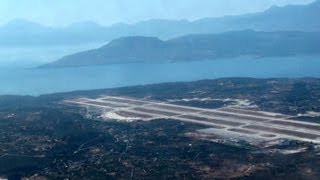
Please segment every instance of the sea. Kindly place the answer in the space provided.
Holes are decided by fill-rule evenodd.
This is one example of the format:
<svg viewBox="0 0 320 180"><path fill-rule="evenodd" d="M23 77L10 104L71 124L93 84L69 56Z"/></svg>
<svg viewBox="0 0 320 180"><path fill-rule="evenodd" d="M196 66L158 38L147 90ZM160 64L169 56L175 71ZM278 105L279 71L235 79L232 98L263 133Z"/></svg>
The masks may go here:
<svg viewBox="0 0 320 180"><path fill-rule="evenodd" d="M320 56L296 56L292 57L274 57L262 58L244 57L185 62L174 63L170 62L164 63L147 63L119 64L100 66L47 69L41 69L33 67L0 67L0 95L31 95L36 96L46 94L61 92L67 92L79 90L88 90L150 84L168 82L193 81L207 79L213 79L231 77L273 78L294 78L311 77L320 78Z"/></svg>

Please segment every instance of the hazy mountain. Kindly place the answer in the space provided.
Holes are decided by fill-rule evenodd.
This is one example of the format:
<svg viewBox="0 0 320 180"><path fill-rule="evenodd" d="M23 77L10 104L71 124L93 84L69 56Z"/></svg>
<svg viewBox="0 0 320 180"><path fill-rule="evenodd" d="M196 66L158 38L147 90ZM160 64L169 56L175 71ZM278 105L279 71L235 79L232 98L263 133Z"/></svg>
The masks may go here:
<svg viewBox="0 0 320 180"><path fill-rule="evenodd" d="M157 20L152 20L138 23L127 27L126 29L130 29L132 32L126 34L125 32L122 34L131 35L154 36L163 39L168 39L190 34L208 34L225 32L230 31L237 31L250 29L257 31L300 31L311 32L320 31L320 22L316 17L320 17L320 0L307 5L290 5L282 7L274 6L264 12L249 14L238 16L229 16L218 18L206 18L191 22L185 20L179 21Z"/></svg>
<svg viewBox="0 0 320 180"><path fill-rule="evenodd" d="M241 16L232 16L221 18L208 18L193 22L194 27L198 27L198 29L206 29L206 31L224 31L229 30L250 29L260 31L320 31L320 22L314 17L320 17L320 1L317 1L308 5L289 5L284 7L280 7L274 6L267 10L261 13L249 14Z"/></svg>
<svg viewBox="0 0 320 180"><path fill-rule="evenodd" d="M190 34L208 34L249 29L259 31L320 31L320 21L316 17L320 17L320 0L308 5L291 5L283 7L272 7L264 12L237 16L229 16L218 18L206 18L191 22L184 20L179 21L161 20L151 20L129 25L130 24L118 24L108 27L104 27L91 22L76 23L64 28L54 28L46 27L33 23L20 20L12 22L4 26L0 27L0 46L17 45L41 45L64 44L75 44L93 42L108 42L119 37L130 36L149 36L158 37L162 39L168 39Z"/></svg>
<svg viewBox="0 0 320 180"><path fill-rule="evenodd" d="M27 21L23 20L15 20L10 22L4 26L0 28L0 36L1 42L0 40L0 45L7 45L7 46L19 44L23 43L30 44L38 43L42 40L45 44L47 41L43 39L43 35L46 34L51 34L51 32L54 32L54 29L47 27L42 26L42 25Z"/></svg>
<svg viewBox="0 0 320 180"><path fill-rule="evenodd" d="M59 28L55 28L43 26L35 23L23 20L14 20L5 25L0 28L0 46L15 46L50 45L63 45L84 43L105 42L106 37L102 36L106 33L106 28L97 24L90 22L76 23L71 25L67 27Z"/></svg>
<svg viewBox="0 0 320 180"><path fill-rule="evenodd" d="M35 32L44 32L52 30L51 28L46 27L39 24L24 20L20 19L16 19L8 23L0 29L1 34L2 33L17 32L15 33L22 32L32 33Z"/></svg>
<svg viewBox="0 0 320 180"><path fill-rule="evenodd" d="M117 39L98 49L90 50L67 56L53 63L41 67L55 67L84 66L99 65L121 63L146 62L168 62L189 61L211 59L224 58L242 56L264 57L269 56L282 56L305 55L311 55L320 54L320 33L306 32L257 32L249 30L245 31L230 32L219 34L197 35L191 35L164 41L157 38L147 37L129 37Z"/></svg>

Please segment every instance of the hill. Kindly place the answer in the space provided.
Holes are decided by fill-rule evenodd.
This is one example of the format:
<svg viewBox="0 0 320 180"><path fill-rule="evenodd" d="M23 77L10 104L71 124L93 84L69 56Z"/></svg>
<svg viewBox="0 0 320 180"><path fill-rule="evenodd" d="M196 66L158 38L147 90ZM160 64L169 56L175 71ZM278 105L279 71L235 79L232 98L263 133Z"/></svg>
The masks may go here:
<svg viewBox="0 0 320 180"><path fill-rule="evenodd" d="M42 67L61 67L84 66L141 62L170 62L189 61L246 56L260 57L281 56L308 55L313 55L320 54L320 33L294 32L259 32L247 30L245 31L237 31L218 34L196 35L190 35L163 41L157 38L136 36L132 37L119 38L100 48L82 52L67 56L55 62L41 66Z"/></svg>
<svg viewBox="0 0 320 180"><path fill-rule="evenodd" d="M117 38L128 36L148 36L157 37L163 39L169 39L190 34L205 34L220 33L230 31L237 31L249 29L257 31L300 31L311 32L320 31L320 21L315 17L320 17L320 0L307 5L290 5L282 7L278 7L274 6L264 12L234 16L229 16L217 18L206 18L191 22L186 20L152 20L131 24L117 24L107 27L91 22L83 22L73 24L67 27L59 28L45 27L41 25L21 20L14 21L4 26L0 27L0 46L15 46L38 45L76 44L94 42L107 42Z"/></svg>

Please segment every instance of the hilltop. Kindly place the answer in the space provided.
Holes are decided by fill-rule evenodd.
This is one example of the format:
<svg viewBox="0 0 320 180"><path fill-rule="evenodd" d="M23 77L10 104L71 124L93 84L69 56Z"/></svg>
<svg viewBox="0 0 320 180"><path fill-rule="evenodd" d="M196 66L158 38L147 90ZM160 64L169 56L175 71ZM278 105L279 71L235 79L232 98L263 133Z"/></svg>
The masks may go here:
<svg viewBox="0 0 320 180"><path fill-rule="evenodd" d="M0 46L54 45L65 45L98 42L107 42L117 38L129 36L146 36L157 37L165 40L191 34L205 34L220 33L230 31L239 31L249 29L257 31L298 31L313 32L320 31L320 21L316 17L320 17L320 1L316 1L306 5L290 5L282 7L274 6L263 12L233 16L228 16L216 18L205 18L194 21L182 20L174 20L154 19L133 24L117 24L107 27L91 22L82 22L69 25L71 26L56 28L43 26L38 24L22 20L16 20L0 27Z"/></svg>
<svg viewBox="0 0 320 180"><path fill-rule="evenodd" d="M126 63L147 62L171 62L192 61L234 57L244 56L261 57L279 57L299 55L315 55L320 54L320 33L292 32L258 32L248 30L242 31L229 32L220 34L192 35L185 36L164 41L157 38L140 36L119 38L100 48L82 52L66 56L59 60L52 63L41 66L42 67L61 67L84 66L100 65Z"/></svg>

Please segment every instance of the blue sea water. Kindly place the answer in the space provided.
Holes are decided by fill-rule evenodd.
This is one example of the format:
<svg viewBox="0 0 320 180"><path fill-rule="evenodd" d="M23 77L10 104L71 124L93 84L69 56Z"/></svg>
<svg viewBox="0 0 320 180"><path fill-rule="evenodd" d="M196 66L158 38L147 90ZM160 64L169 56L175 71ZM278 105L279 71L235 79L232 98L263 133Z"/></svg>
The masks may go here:
<svg viewBox="0 0 320 180"><path fill-rule="evenodd" d="M0 95L6 94L17 95L38 95L59 92L65 92L77 90L85 90L126 86L166 82L187 81L191 81L205 79L213 79L225 77L243 77L266 78L278 78L287 77L291 78L304 77L316 77L320 78L320 56L310 57L303 57L299 57L279 58L280 57L266 58L260 58L258 59L246 57L227 59L174 63L150 63L122 64L103 66L85 67L50 69L42 69L4 68L0 69Z"/></svg>

